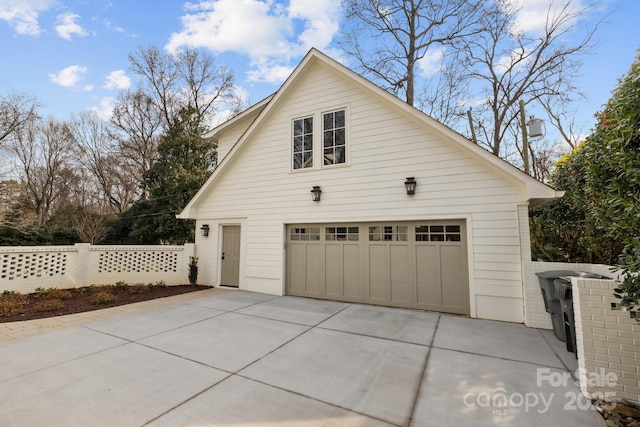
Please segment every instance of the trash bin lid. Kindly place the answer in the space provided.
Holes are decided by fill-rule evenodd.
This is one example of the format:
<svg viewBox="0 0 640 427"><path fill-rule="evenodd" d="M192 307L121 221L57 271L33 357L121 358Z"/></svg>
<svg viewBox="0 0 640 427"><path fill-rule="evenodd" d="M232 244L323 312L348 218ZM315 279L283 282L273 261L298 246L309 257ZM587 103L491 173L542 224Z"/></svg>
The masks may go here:
<svg viewBox="0 0 640 427"><path fill-rule="evenodd" d="M577 277L599 279L610 279L612 278L594 273L572 270L551 270L547 271L539 272L535 273L538 277L546 279L557 279L563 277Z"/></svg>
<svg viewBox="0 0 640 427"><path fill-rule="evenodd" d="M554 279L565 276L574 276L579 275L579 272L578 272L574 270L549 270L551 271L547 271L539 272L535 273L538 277L546 279Z"/></svg>

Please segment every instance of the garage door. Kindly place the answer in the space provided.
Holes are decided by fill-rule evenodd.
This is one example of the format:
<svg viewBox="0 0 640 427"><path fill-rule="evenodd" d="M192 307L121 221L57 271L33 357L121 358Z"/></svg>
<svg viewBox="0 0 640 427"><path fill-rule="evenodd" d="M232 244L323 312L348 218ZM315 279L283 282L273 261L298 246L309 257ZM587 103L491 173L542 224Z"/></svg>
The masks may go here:
<svg viewBox="0 0 640 427"><path fill-rule="evenodd" d="M296 224L287 226L287 271L286 284L287 294L328 299L465 314L469 314L469 300L465 225L464 221L425 221L421 222L338 224Z"/></svg>

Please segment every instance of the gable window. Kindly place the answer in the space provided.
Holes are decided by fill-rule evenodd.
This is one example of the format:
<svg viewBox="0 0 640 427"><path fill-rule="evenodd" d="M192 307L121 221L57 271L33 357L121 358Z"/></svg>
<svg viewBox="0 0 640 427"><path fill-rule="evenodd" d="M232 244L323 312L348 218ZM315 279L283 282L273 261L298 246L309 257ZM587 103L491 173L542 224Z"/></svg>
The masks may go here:
<svg viewBox="0 0 640 427"><path fill-rule="evenodd" d="M331 112L323 113L323 164L327 165L342 164L346 162L346 138L345 109Z"/></svg>
<svg viewBox="0 0 640 427"><path fill-rule="evenodd" d="M313 117L305 117L307 118L295 119L293 122L293 170L313 167Z"/></svg>

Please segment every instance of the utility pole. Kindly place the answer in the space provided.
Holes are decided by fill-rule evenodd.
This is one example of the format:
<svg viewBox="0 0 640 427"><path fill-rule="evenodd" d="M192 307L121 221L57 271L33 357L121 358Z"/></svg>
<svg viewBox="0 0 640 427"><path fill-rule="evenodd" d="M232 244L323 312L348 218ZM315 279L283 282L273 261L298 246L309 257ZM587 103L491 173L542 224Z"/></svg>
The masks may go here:
<svg viewBox="0 0 640 427"><path fill-rule="evenodd" d="M530 176L529 155L529 147L527 131L526 122L525 108L525 104L523 100L519 100L520 111L521 127L522 131L523 147L523 155L522 155L524 166L524 172Z"/></svg>
<svg viewBox="0 0 640 427"><path fill-rule="evenodd" d="M467 114L469 122L472 138L473 143L477 145L477 141L475 131L473 124L472 117L472 112L471 114L472 109L470 107L469 110L468 109Z"/></svg>

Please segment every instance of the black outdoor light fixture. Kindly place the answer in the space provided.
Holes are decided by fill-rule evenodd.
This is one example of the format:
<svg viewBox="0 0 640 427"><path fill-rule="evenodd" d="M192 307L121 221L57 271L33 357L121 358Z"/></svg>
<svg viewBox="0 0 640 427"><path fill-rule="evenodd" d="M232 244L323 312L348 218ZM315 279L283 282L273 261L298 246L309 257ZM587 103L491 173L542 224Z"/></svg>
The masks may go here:
<svg viewBox="0 0 640 427"><path fill-rule="evenodd" d="M210 228L208 224L203 224L200 229L201 231L201 235L204 237L208 237L209 235Z"/></svg>
<svg viewBox="0 0 640 427"><path fill-rule="evenodd" d="M321 199L321 192L320 186L313 186L312 191L311 189L312 196L312 200L315 202L319 202Z"/></svg>
<svg viewBox="0 0 640 427"><path fill-rule="evenodd" d="M404 183L406 190L406 194L409 195L414 195L415 193L416 185L416 181L414 177L407 177L405 182Z"/></svg>

